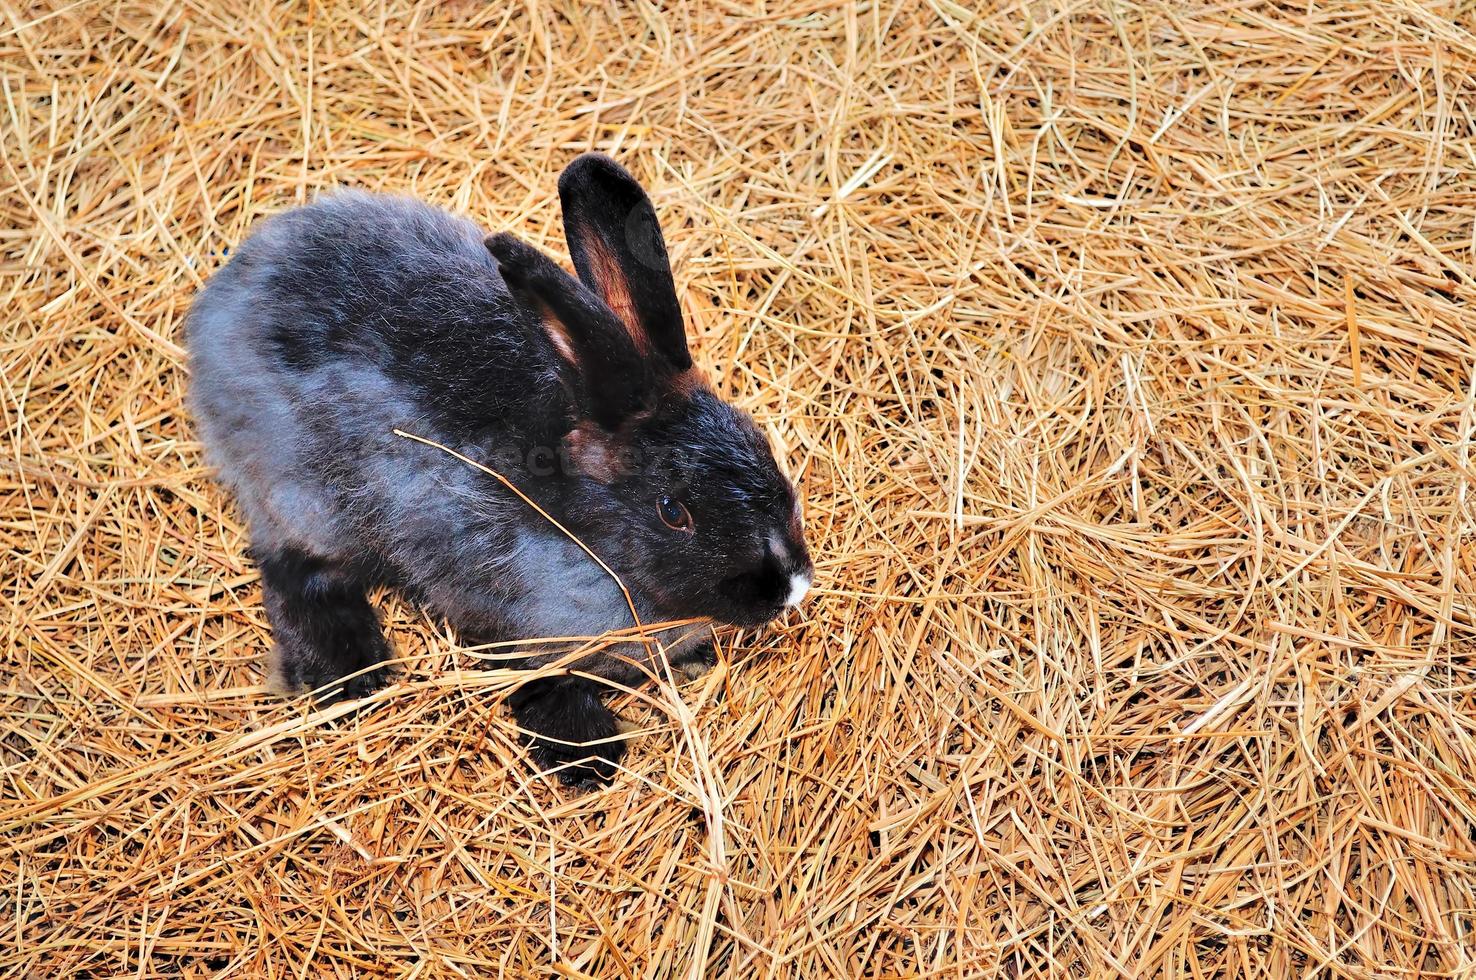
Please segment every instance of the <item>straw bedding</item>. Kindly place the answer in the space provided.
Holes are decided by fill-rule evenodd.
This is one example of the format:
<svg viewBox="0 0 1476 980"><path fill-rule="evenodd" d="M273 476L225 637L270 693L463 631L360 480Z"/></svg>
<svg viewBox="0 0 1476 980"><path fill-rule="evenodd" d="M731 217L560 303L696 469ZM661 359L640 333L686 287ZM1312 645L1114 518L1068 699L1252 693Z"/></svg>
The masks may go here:
<svg viewBox="0 0 1476 980"><path fill-rule="evenodd" d="M674 976L1470 976L1476 969L1476 672L1471 441L1476 427L1476 124L1472 112L1476 12L1469 3L1012 3L993 13L948 0L893 4L499 4L27 3L0 3L0 294L4 300L0 728L0 974L25 977ZM193 293L256 219L341 184L409 192L565 253L557 228L556 172L587 147L613 152L650 187L667 232L701 364L771 431L803 488L820 577L809 605L763 634L725 634L716 671L621 697L619 710L644 730L613 789L578 797L531 774L500 700L509 676L410 607L384 598L404 673L366 706L322 709L265 695L259 658L269 638L239 516L210 483L182 406L181 320Z"/></svg>

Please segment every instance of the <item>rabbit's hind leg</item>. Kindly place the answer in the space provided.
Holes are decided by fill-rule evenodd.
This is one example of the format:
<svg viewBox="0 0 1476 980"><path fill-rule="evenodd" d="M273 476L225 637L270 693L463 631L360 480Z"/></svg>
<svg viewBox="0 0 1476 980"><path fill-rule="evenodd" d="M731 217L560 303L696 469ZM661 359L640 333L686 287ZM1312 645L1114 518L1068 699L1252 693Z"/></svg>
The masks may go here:
<svg viewBox="0 0 1476 980"><path fill-rule="evenodd" d="M289 547L258 556L266 610L273 631L274 645L270 685L285 694L318 691L315 697L324 702L363 697L388 681L387 668L368 669L389 659L391 655L378 615L365 596L366 583L344 567Z"/></svg>

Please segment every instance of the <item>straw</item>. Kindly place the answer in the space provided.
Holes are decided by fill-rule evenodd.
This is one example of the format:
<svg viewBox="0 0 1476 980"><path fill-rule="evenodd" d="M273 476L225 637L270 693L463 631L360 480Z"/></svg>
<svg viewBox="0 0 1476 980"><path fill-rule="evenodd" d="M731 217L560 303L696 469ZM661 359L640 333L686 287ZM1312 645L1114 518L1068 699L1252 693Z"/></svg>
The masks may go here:
<svg viewBox="0 0 1476 980"><path fill-rule="evenodd" d="M752 4L206 4L0 0L0 610L0 977L642 977L1469 976L1476 972L1476 537L1471 450L1476 433L1476 43L1470 3L1308 3ZM362 702L325 708L266 694L261 658L271 641L240 512L211 481L185 411L181 322L192 296L258 220L342 184L414 195L540 245L566 263L555 190L559 169L587 148L613 153L649 188L666 234L698 365L769 432L801 486L818 575L808 603L763 631L720 630L718 669L611 695L635 731L613 787L583 796L534 771L502 698L526 678L392 594L378 596L401 666L398 682Z"/></svg>

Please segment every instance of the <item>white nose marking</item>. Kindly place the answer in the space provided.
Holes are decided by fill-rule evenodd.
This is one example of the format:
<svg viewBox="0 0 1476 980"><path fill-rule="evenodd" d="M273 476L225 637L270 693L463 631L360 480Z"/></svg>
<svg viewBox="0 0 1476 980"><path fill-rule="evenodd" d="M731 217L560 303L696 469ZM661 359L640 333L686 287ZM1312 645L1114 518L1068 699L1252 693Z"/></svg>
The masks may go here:
<svg viewBox="0 0 1476 980"><path fill-rule="evenodd" d="M795 574L790 577L790 589L785 602L786 607L796 607L802 602L812 583L813 573L807 574Z"/></svg>

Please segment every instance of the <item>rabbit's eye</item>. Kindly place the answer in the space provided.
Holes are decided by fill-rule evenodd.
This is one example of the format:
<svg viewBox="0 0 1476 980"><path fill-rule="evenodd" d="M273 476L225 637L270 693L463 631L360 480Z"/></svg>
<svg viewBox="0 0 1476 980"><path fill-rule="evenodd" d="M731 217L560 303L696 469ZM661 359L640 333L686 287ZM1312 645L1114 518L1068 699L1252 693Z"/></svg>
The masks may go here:
<svg viewBox="0 0 1476 980"><path fill-rule="evenodd" d="M671 529L681 531L692 531L692 518L686 507L679 501L669 496L663 496L658 502L658 513L662 521Z"/></svg>

